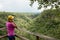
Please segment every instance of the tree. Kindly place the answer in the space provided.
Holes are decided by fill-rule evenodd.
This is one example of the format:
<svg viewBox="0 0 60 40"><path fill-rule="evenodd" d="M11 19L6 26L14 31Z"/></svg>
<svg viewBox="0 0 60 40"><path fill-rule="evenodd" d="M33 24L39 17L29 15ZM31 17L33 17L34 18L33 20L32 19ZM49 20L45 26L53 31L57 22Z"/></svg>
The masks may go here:
<svg viewBox="0 0 60 40"><path fill-rule="evenodd" d="M51 6L51 8L55 8L53 7L58 8L59 8L60 2L60 0L30 0L31 2L30 6L32 6L34 2L36 2L37 1L39 6L38 9L41 9L42 7L47 8L49 6Z"/></svg>

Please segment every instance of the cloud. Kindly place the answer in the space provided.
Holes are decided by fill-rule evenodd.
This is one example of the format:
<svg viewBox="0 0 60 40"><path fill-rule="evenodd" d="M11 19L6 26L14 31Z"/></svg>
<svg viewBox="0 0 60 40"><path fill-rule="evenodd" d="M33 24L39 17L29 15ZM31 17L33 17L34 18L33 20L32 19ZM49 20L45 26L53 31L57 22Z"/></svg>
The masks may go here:
<svg viewBox="0 0 60 40"><path fill-rule="evenodd" d="M3 7L3 6L0 2L0 11Z"/></svg>
<svg viewBox="0 0 60 40"><path fill-rule="evenodd" d="M0 9L1 7L2 11L7 11L20 12L39 12L41 11L37 10L38 4L36 1L32 7L30 5L29 7L30 1L28 0L0 0L0 4L1 2L0 6L1 5Z"/></svg>

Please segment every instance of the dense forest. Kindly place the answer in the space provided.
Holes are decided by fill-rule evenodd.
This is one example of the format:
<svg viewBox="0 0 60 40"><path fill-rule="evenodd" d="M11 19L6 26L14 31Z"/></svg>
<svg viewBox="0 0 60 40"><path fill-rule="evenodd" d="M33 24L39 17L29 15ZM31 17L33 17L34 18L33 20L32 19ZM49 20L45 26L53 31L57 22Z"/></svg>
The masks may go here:
<svg viewBox="0 0 60 40"><path fill-rule="evenodd" d="M53 9L48 9L50 10L45 10L41 13L35 13L37 14L33 13L20 13L6 12L0 12L0 28L5 27L6 27L5 24L7 20L7 16L10 15L16 16L15 17L14 22L16 23L17 27L24 28L25 28L30 31L42 34L56 38L60 39L60 9L55 9L57 10ZM16 32L18 35L22 35L30 39L31 40L35 40L35 37L27 34L28 33L25 33L21 31L19 32L17 29ZM0 35L2 35L6 34L6 30L1 31L0 29ZM3 40L7 40L7 38L3 38L5 39L0 39ZM19 40L17 37L16 40ZM34 38L33 39L33 37L34 37Z"/></svg>
<svg viewBox="0 0 60 40"><path fill-rule="evenodd" d="M34 21L32 21L36 16L37 18L38 14L32 13L19 13L7 12L0 12L0 28L6 27L5 24L7 20L8 15L13 15L15 17L14 22L16 23L17 27L26 28L27 30L30 26L30 24ZM0 29L0 35L4 35L7 34L6 30L1 31ZM17 31L16 29L16 33L19 34L23 35L21 34L23 33L25 36L25 33ZM7 40L7 38L2 38L4 39L0 39L3 40ZM16 40L17 40L17 39L16 38Z"/></svg>
<svg viewBox="0 0 60 40"><path fill-rule="evenodd" d="M33 26L33 27L30 28L31 31L40 33L46 35L60 39L60 9L55 9L57 10L53 9L54 10L50 9L48 10L46 10L41 13L39 14L41 15L39 15L35 18L33 24L32 22Z"/></svg>

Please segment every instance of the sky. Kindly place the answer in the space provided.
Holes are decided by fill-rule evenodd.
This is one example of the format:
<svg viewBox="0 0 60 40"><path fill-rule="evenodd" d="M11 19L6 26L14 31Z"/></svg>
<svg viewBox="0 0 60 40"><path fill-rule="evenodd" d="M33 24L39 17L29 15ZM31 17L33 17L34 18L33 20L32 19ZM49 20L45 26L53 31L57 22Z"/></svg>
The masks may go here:
<svg viewBox="0 0 60 40"><path fill-rule="evenodd" d="M32 7L28 4L30 4L30 1L28 0L0 0L0 11L13 12L40 12L44 10L44 8L43 8L39 10L37 9L38 7L38 2L37 1L35 2L34 3Z"/></svg>
<svg viewBox="0 0 60 40"><path fill-rule="evenodd" d="M37 9L38 6L38 3L36 2L33 5L32 7L29 5L30 4L30 1L29 0L0 0L0 11L7 11L7 12L40 12L40 10ZM41 10L41 11L43 11Z"/></svg>

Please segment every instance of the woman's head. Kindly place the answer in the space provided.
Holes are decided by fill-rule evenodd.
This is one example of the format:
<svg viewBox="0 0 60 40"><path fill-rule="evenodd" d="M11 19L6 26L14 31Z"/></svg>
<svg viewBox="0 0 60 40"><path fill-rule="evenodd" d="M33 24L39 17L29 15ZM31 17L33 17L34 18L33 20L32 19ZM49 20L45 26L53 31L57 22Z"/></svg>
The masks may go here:
<svg viewBox="0 0 60 40"><path fill-rule="evenodd" d="M12 22L14 18L14 16L10 15L8 17L8 21Z"/></svg>

